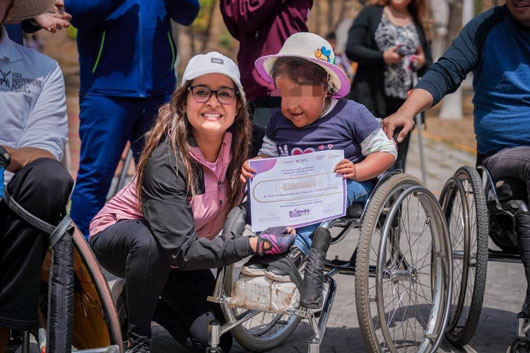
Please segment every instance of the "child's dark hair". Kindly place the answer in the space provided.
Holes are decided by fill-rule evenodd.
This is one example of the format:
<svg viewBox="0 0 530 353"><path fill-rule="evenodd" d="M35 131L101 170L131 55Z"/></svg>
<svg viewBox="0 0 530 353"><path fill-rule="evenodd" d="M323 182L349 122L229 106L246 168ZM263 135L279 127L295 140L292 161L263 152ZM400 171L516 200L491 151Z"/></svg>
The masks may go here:
<svg viewBox="0 0 530 353"><path fill-rule="evenodd" d="M313 85L326 84L328 95L332 96L337 91L331 80L327 71L320 66L306 59L297 57L281 57L276 59L272 67L270 74L273 79L280 75L287 75L288 78L300 85Z"/></svg>

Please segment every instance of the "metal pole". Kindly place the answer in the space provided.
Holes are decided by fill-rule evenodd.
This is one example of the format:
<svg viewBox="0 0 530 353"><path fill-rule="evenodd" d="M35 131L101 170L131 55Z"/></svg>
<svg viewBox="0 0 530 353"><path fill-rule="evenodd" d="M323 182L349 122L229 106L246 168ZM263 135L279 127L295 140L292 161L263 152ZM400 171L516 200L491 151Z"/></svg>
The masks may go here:
<svg viewBox="0 0 530 353"><path fill-rule="evenodd" d="M422 119L424 115L423 111L422 113L416 115L415 118L416 127L418 132L419 153L420 157L420 161L421 175L422 181L426 186L426 178L425 163L424 154L423 141L423 137L422 133L423 127Z"/></svg>

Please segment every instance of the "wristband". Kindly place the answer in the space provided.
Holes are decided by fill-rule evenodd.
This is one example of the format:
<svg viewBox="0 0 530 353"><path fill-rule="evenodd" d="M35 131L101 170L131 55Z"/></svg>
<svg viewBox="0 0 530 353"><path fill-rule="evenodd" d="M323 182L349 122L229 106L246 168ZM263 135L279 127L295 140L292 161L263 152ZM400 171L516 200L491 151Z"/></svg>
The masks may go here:
<svg viewBox="0 0 530 353"><path fill-rule="evenodd" d="M4 166L6 168L10 165L11 161L11 158L8 152L4 147L0 146L0 165Z"/></svg>
<svg viewBox="0 0 530 353"><path fill-rule="evenodd" d="M0 164L0 199L4 199L4 174L5 168L4 166Z"/></svg>

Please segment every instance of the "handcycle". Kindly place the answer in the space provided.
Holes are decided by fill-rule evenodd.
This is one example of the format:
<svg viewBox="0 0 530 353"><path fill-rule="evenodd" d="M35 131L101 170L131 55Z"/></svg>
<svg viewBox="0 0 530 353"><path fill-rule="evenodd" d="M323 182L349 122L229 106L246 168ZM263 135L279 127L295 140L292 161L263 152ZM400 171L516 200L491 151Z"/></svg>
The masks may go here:
<svg viewBox="0 0 530 353"><path fill-rule="evenodd" d="M31 225L41 231L41 236L49 236L50 251L45 258L41 274L43 285L39 302L39 314L40 328L34 333L40 352L67 353L72 351L88 353L115 353L124 352L119 320L110 290L95 257L82 234L75 227L69 216L66 213L57 226L47 223L31 214L13 199L6 188L4 201L12 212ZM30 332L23 332L22 353L30 353Z"/></svg>
<svg viewBox="0 0 530 353"><path fill-rule="evenodd" d="M446 337L455 346L462 347L472 339L479 321L485 292L487 268L488 261L512 263L521 263L517 241L516 213L522 211L528 212L526 186L516 179L499 180L495 182L486 168L478 163L478 168L462 165L446 183L440 196L440 203L447 221L451 239L454 264L453 295ZM528 333L530 329L530 322L524 315L518 314L517 338L508 349L508 352L516 352L523 346L528 349ZM488 240L493 241L494 247L489 247Z"/></svg>
<svg viewBox="0 0 530 353"><path fill-rule="evenodd" d="M261 352L274 348L286 340L304 318L308 320L314 336L308 339L308 352L313 353L319 352L336 291L337 285L333 277L337 273L355 275L355 290L356 304L362 338L367 352L436 352L443 338L448 317L452 286L452 256L448 231L443 213L435 197L415 178L409 175L388 173L379 179L365 205L355 204L350 207L346 217L326 222L320 226L326 229L336 228L338 234L332 238L332 243L342 242L350 230L360 228L359 243L351 249L351 257L347 260L335 258L325 260L324 287L322 305L316 309L300 306L296 300L290 302L286 308L262 308L245 306L245 300L234 300L233 296L239 276L233 266L227 266L218 272L215 291L209 300L220 304L227 323L211 322L210 327L210 336L208 352L219 352L219 336L229 331L243 347L250 351ZM301 286L296 283L297 291L301 294Z"/></svg>

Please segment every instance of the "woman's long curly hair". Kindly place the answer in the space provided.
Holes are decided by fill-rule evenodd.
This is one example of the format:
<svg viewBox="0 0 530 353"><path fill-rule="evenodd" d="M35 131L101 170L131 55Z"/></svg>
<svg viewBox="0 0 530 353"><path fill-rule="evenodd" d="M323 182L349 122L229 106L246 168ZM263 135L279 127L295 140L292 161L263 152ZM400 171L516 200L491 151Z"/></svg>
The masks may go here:
<svg viewBox="0 0 530 353"><path fill-rule="evenodd" d="M418 22L422 28L425 34L427 40L431 40L433 35L433 22L428 2L427 0L412 0L407 7L410 13L414 20ZM369 0L366 5L390 6L390 0Z"/></svg>
<svg viewBox="0 0 530 353"><path fill-rule="evenodd" d="M193 135L193 129L187 118L186 109L186 102L192 81L188 81L173 93L169 102L160 107L155 125L146 135L146 143L139 160L136 185L139 199L141 199L141 188L144 180L146 169L149 159L157 146L167 136L171 145L175 160L182 159L186 174L187 191L189 195L195 195L198 189L197 181L200 165L190 156L188 138ZM227 131L232 132L231 157L227 172L227 200L225 211L226 215L238 203L241 195L242 184L240 180L241 166L247 158L252 131L250 117L244 92L240 92L237 96L238 111L233 124ZM177 174L178 163L175 167L175 174Z"/></svg>

